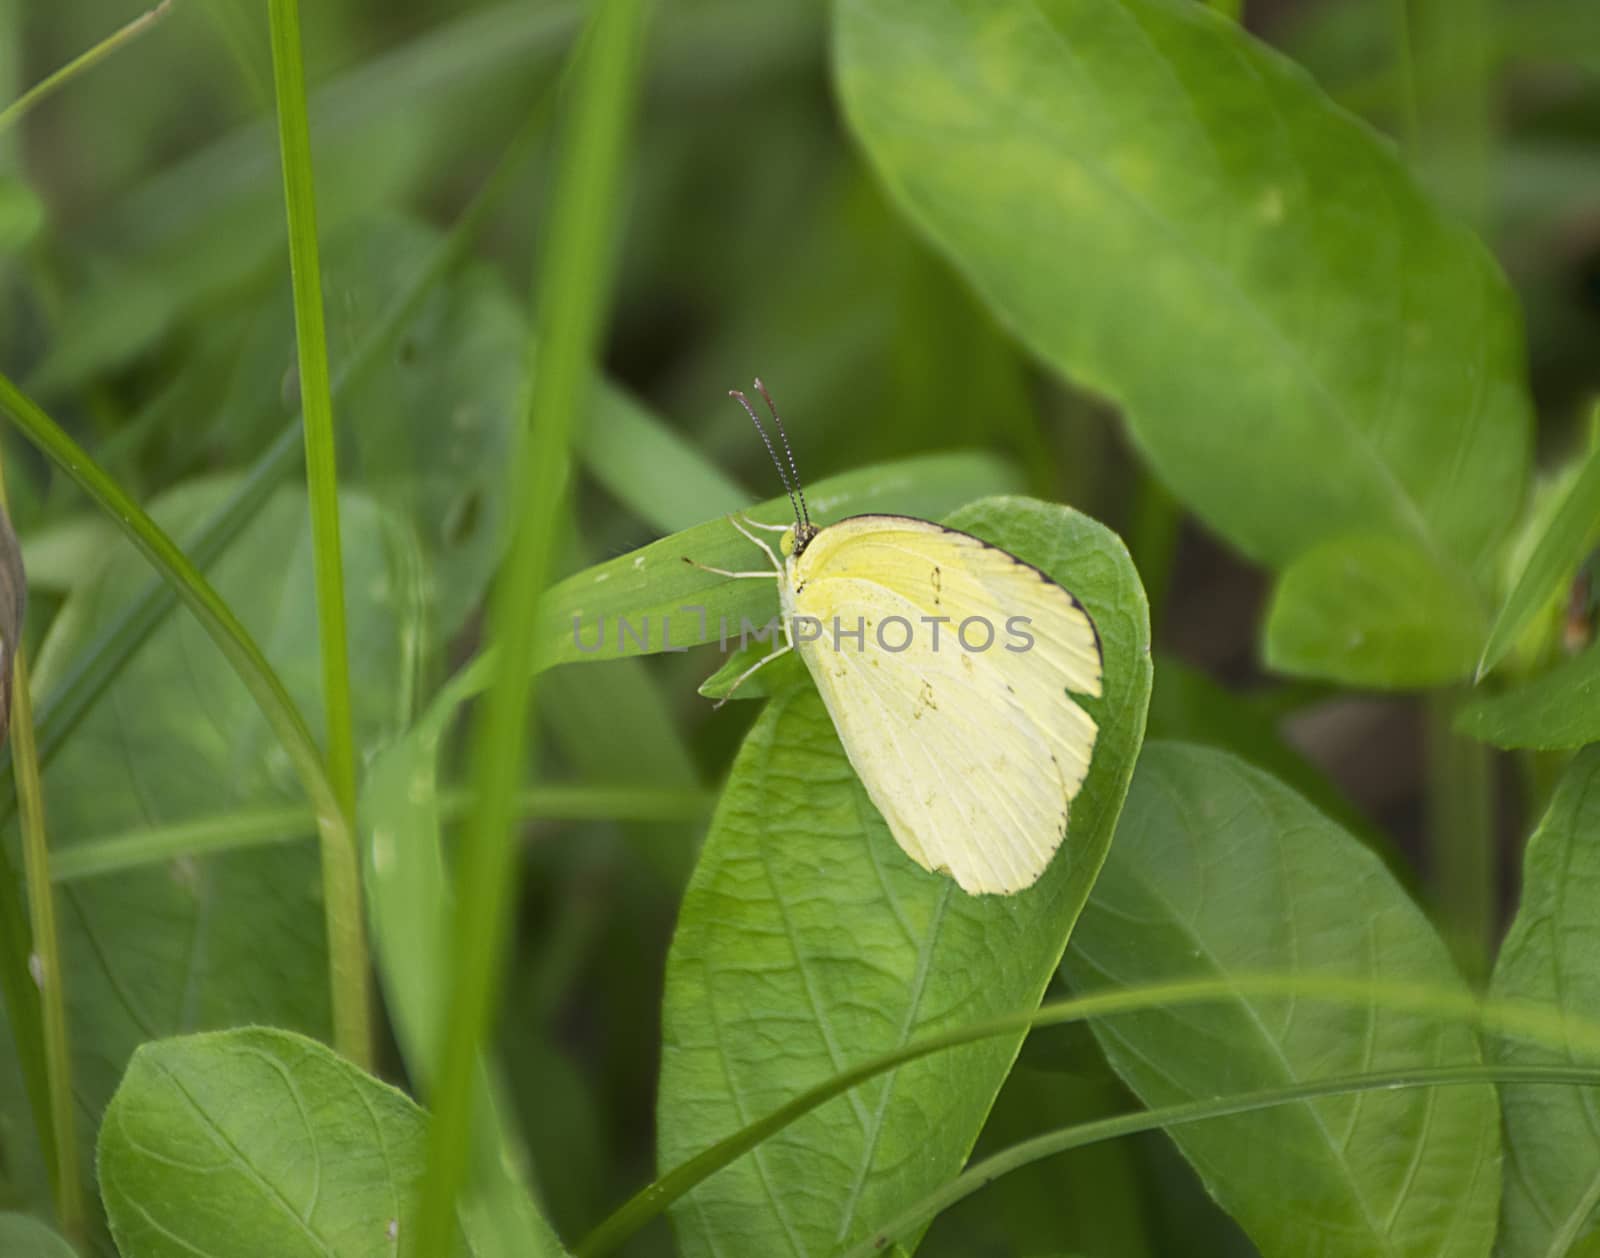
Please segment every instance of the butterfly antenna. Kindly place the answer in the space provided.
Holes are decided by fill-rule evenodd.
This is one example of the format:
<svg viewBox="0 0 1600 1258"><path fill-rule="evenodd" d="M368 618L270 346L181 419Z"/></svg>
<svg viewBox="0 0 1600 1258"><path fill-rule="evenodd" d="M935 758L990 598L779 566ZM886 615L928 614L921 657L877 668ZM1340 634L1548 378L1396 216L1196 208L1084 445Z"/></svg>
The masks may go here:
<svg viewBox="0 0 1600 1258"><path fill-rule="evenodd" d="M800 478L790 444L780 417L770 394L760 379L756 378L753 385L764 399L781 438L788 461L795 492L799 496L800 512L804 526L803 531L808 534L813 532Z"/></svg>
<svg viewBox="0 0 1600 1258"><path fill-rule="evenodd" d="M809 524L808 520L803 520L800 502L797 501L795 488L786 472L764 427L746 395L739 390L729 390L729 396L737 400L749 416L762 440L788 494L796 522L797 532L801 531L802 522Z"/></svg>

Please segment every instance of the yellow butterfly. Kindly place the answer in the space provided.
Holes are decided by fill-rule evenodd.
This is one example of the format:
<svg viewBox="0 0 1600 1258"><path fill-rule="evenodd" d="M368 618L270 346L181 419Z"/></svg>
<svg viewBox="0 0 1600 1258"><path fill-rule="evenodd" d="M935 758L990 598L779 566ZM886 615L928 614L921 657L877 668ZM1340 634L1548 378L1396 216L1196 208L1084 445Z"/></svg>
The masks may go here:
<svg viewBox="0 0 1600 1258"><path fill-rule="evenodd" d="M791 449L771 397L756 380L785 448L787 471L746 395L732 392L753 420L789 494L796 522L778 527L732 517L731 524L768 556L771 571L705 569L728 577L777 579L784 642L734 681L733 687L787 651L798 650L818 689L851 764L902 850L926 870L947 873L968 893L1014 893L1036 883L1065 837L1071 803L1084 782L1097 733L1096 723L1069 694L1101 695L1102 654L1096 629L1079 600L1036 568L976 537L917 518L863 514L820 528L811 523ZM778 555L753 529L782 533Z"/></svg>

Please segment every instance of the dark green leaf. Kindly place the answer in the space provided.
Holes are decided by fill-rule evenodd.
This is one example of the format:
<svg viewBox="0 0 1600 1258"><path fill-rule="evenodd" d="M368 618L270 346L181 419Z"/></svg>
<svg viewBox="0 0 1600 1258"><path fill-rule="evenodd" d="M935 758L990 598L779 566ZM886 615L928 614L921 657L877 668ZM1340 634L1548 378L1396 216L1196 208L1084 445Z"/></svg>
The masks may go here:
<svg viewBox="0 0 1600 1258"><path fill-rule="evenodd" d="M1569 767L1525 853L1521 904L1496 965L1491 990L1494 998L1545 1005L1572 1015L1590 1015L1600 1001L1600 920L1594 909L1600 898L1600 747L1584 751ZM1596 1207L1600 1200L1600 1113L1593 1090L1501 1085L1506 1150L1501 1229L1496 1254L1502 1258L1550 1258L1589 1252L1596 1241ZM1580 1051L1506 1038L1490 1042L1490 1060L1516 1064L1594 1064L1594 1058Z"/></svg>
<svg viewBox="0 0 1600 1258"><path fill-rule="evenodd" d="M683 905L668 964L659 1113L659 1160L668 1167L849 1064L924 1034L1038 1002L1102 860L1143 730L1151 676L1145 602L1125 547L1103 527L1071 510L1012 497L974 503L948 520L1032 562L1079 596L1096 622L1105 651L1105 697L1085 704L1101 723L1100 741L1062 853L1034 888L1012 897L969 897L945 877L919 869L899 850L851 771L818 696L807 680L775 697L745 740ZM741 1253L828 1252L943 1182L960 1167L1017 1052L1019 1035L916 1061L815 1111L691 1193L674 1216L685 1253L713 1253L735 1237Z"/></svg>
<svg viewBox="0 0 1600 1258"><path fill-rule="evenodd" d="M1375 1002L1364 1007L1316 1002L1317 976L1423 983L1457 993L1464 988L1439 937L1373 854L1276 780L1223 752L1171 743L1146 745L1110 856L1072 940L1063 969L1078 991L1196 978L1286 972L1308 980L1305 998L1241 995L1232 1000L1106 1020L1095 1029L1123 1080L1151 1107L1367 1071L1478 1062L1480 1053L1471 1029ZM1487 1254L1494 1228L1499 1128L1492 1088L1334 1097L1175 1130L1174 1138L1220 1204L1244 1227L1266 1257L1437 1258Z"/></svg>

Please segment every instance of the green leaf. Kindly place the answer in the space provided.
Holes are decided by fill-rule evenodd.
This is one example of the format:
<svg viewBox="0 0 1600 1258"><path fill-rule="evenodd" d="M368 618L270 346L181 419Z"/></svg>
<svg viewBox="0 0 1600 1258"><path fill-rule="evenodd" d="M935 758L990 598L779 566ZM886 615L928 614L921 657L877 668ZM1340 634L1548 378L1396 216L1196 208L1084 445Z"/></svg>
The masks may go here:
<svg viewBox="0 0 1600 1258"><path fill-rule="evenodd" d="M766 557L721 516L582 571L549 588L542 603L539 657L552 665L682 649L719 640L725 625L727 637L736 643L743 619L759 630L778 615L775 581L733 580L692 567L688 561L729 570L757 570L770 567ZM813 516L820 524L867 512L891 512L935 518L976 497L1015 488L1017 476L1005 463L985 455L965 453L923 456L861 469L818 482L807 494ZM786 497L751 506L744 514L761 523L787 522L790 505Z"/></svg>
<svg viewBox="0 0 1600 1258"><path fill-rule="evenodd" d="M1109 857L1062 967L1076 990L1268 973L1419 983L1467 995L1441 940L1373 854L1276 780L1221 751L1160 742L1147 744ZM1173 1137L1218 1202L1244 1227L1266 1258L1347 1255L1434 1258L1487 1254L1495 1223L1494 1183L1498 1168L1498 1113L1491 1087L1329 1098L1175 1130ZM1480 1055L1472 1030L1392 1006L1340 1006L1243 993L1231 1000L1105 1020L1094 1027L1113 1065L1146 1106L1154 1107L1368 1071L1476 1063Z"/></svg>
<svg viewBox="0 0 1600 1258"><path fill-rule="evenodd" d="M1498 1000L1538 1003L1575 1016L1594 1009L1600 998L1600 922L1594 910L1600 891L1600 748L1589 748L1571 763L1524 855L1522 900L1494 970L1490 993ZM1503 1258L1553 1258L1590 1250L1571 1248L1583 1241L1596 1244L1596 1207L1600 1202L1600 1112L1593 1090L1501 1085L1506 1150L1501 1229L1496 1254ZM1489 1043L1490 1060L1504 1064L1595 1064L1595 1057L1572 1048L1562 1052L1544 1044L1505 1038Z"/></svg>
<svg viewBox="0 0 1600 1258"><path fill-rule="evenodd" d="M207 856L183 856L154 867L65 886L61 892L61 924L68 974L75 1077L84 1114L99 1114L136 1045L159 1035L264 1021L321 1035L329 1028L326 952L315 843L309 841ZM124 830L216 817L228 809L304 803L305 795L271 727L224 657L192 617L169 618L132 660L45 774L46 813L53 842L68 852L75 841ZM210 573L217 591L252 632L313 728L319 724L319 675L305 494L286 491L276 496ZM359 742L366 747L385 741L408 722L416 593L404 583L403 541L371 501L350 493L344 501L343 541ZM110 549L102 578L72 595L62 632L89 641L146 581L146 569L124 541ZM231 491L232 481L212 481L178 488L153 506L161 525L181 537ZM0 1071L0 1109L10 1104L10 1069Z"/></svg>
<svg viewBox="0 0 1600 1258"><path fill-rule="evenodd" d="M1037 1003L1103 859L1143 730L1151 678L1146 604L1125 547L1102 526L1070 510L1014 497L974 503L948 520L1032 562L1080 597L1095 621L1105 650L1105 697L1085 703L1102 726L1088 781L1074 807L1065 850L1035 887L1014 897L968 897L946 878L919 869L900 851L855 779L815 690L806 681L773 699L745 740L682 906L667 968L658 1128L660 1164L670 1166L848 1065L928 1033ZM741 1253L829 1252L941 1183L960 1167L1018 1050L1020 1034L913 1062L816 1110L694 1190L674 1212L684 1253L712 1253L735 1238Z"/></svg>
<svg viewBox="0 0 1600 1258"><path fill-rule="evenodd" d="M104 1116L99 1151L99 1182L122 1258L188 1258L249 1253L285 1258L354 1258L411 1253L415 1193L423 1174L426 1116L408 1097L371 1077L315 1041L278 1029L254 1028L156 1041L140 1047Z"/></svg>
<svg viewBox="0 0 1600 1258"><path fill-rule="evenodd" d="M1516 582L1496 616L1476 668L1480 680L1509 652L1526 626L1558 591L1563 577L1570 578L1600 538L1600 445L1589 454L1526 562Z"/></svg>
<svg viewBox="0 0 1600 1258"><path fill-rule="evenodd" d="M482 688L485 670L481 666L462 673L441 691L427 712L405 736L381 752L370 767L359 810L367 830L364 883L375 950L389 1010L410 1074L431 1089L449 985L451 892L442 850L442 820L438 781L439 745L463 702ZM531 1198L525 1184L526 1156L505 1120L505 1090L495 1071L485 1062L475 1093L471 1178L459 1206L478 1258L545 1258L566 1252Z"/></svg>
<svg viewBox="0 0 1600 1258"><path fill-rule="evenodd" d="M1265 660L1270 667L1283 672L1330 679L1346 685L1375 688L1433 687L1470 677L1483 639L1484 619L1481 604L1471 588L1402 538L1370 536L1343 538L1323 544L1297 559L1282 576L1274 591L1265 629Z"/></svg>
<svg viewBox="0 0 1600 1258"><path fill-rule="evenodd" d="M1454 724L1458 731L1500 748L1550 750L1578 748L1600 740L1600 642L1559 664L1533 680L1498 695L1486 697L1464 705Z"/></svg>
<svg viewBox="0 0 1600 1258"><path fill-rule="evenodd" d="M835 53L840 92L850 125L902 211L948 256L1025 343L1054 368L1120 404L1138 445L1181 500L1248 555L1282 568L1324 542L1372 532L1407 543L1452 584L1470 589L1516 512L1525 482L1530 432L1519 323L1512 292L1481 243L1432 209L1391 147L1327 100L1301 71L1201 4L1171 0L839 0ZM1340 619L1331 627L1335 643L1369 626ZM1439 624L1440 642L1454 654L1455 626Z"/></svg>
<svg viewBox="0 0 1600 1258"><path fill-rule="evenodd" d="M67 1242L44 1224L26 1215L11 1213L0 1213L0 1252L8 1258L76 1258L75 1252Z"/></svg>

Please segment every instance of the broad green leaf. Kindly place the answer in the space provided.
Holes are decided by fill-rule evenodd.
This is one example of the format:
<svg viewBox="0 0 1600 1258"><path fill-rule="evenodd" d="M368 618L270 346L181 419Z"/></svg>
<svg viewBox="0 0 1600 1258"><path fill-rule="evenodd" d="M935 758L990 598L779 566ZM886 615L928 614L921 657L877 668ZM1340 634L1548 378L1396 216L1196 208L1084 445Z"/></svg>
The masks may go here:
<svg viewBox="0 0 1600 1258"><path fill-rule="evenodd" d="M15 1213L0 1213L0 1253L9 1258L76 1258L75 1252L67 1242L43 1223L29 1216Z"/></svg>
<svg viewBox="0 0 1600 1258"><path fill-rule="evenodd" d="M1525 563L1511 591L1496 616L1476 667L1479 678L1491 671L1511 649L1523 630L1558 591L1563 577L1570 577L1600 539L1600 445L1587 457Z"/></svg>
<svg viewBox="0 0 1600 1258"><path fill-rule="evenodd" d="M758 630L778 615L777 594L773 580L730 579L692 567L689 561L732 571L771 568L766 556L721 516L580 572L554 585L544 596L540 654L552 664L679 650L726 637L736 643L744 619ZM894 512L934 519L977 497L1015 488L1016 475L1001 461L979 453L924 456L855 471L815 483L807 492L813 518L820 524L867 512ZM791 519L786 496L749 507L745 514L759 522L780 523Z"/></svg>
<svg viewBox="0 0 1600 1258"><path fill-rule="evenodd" d="M77 1089L87 1124L101 1112L135 1046L157 1036L259 1021L322 1034L327 1024L326 955L316 847L308 826L306 842L176 859L155 867L63 886L60 913ZM210 639L191 617L174 615L136 655L45 774L46 817L53 843L69 851L75 840L222 815L228 810L305 802L296 777L266 719ZM343 502L343 549L358 739L367 747L391 737L408 721L417 594L405 584L404 543L372 501L351 493ZM216 587L258 640L314 729L320 725L320 684L308 515L304 493L280 492L209 574ZM87 642L147 580L147 567L119 540L108 552L102 578L72 595L64 632ZM157 519L179 538L232 487L223 480L180 487L153 506ZM10 1066L0 1069L0 1109L14 1104ZM26 1146L6 1151L16 1161L32 1156Z"/></svg>
<svg viewBox="0 0 1600 1258"><path fill-rule="evenodd" d="M1528 682L1497 695L1481 698L1464 706L1455 723L1458 731L1500 748L1551 750L1577 748L1600 740L1600 644L1595 644Z"/></svg>
<svg viewBox="0 0 1600 1258"><path fill-rule="evenodd" d="M660 1163L669 1167L846 1066L930 1032L1036 1004L1045 988L1105 853L1143 729L1151 676L1146 605L1125 546L1102 526L1066 508L1014 497L975 502L948 520L1037 565L1081 598L1097 625L1105 652L1105 696L1084 703L1102 725L1098 745L1061 854L1034 887L1013 897L969 897L945 877L923 871L898 849L852 772L809 679L774 697L745 740L684 901L667 965L658 1119ZM818 1254L833 1251L956 1173L967 1155L1021 1042L1019 1035L916 1061L818 1109L702 1185L674 1211L684 1253Z"/></svg>
<svg viewBox="0 0 1600 1258"><path fill-rule="evenodd" d="M1069 948L1063 970L1077 991L1204 977L1274 973L1423 983L1458 992L1463 986L1438 935L1371 852L1275 779L1221 751L1156 741L1145 747L1111 853ZM1491 1087L1337 1097L1181 1128L1172 1135L1216 1199L1248 1232L1265 1257L1460 1258L1488 1253L1494 1230L1499 1158L1498 1112ZM1106 1020L1095 1027L1112 1065L1149 1107L1369 1070L1476 1063L1480 1053L1472 1030L1395 1007L1319 1004L1309 992L1303 999L1257 996Z"/></svg>
<svg viewBox="0 0 1600 1258"><path fill-rule="evenodd" d="M122 1258L225 1258L246 1253L288 1258L373 1258L376 1254L409 1256L416 1190L425 1170L426 1116L408 1097L364 1073L320 1043L277 1029L251 1028L154 1041L139 1048L105 1114L97 1158L104 1201Z"/></svg>
<svg viewBox="0 0 1600 1258"><path fill-rule="evenodd" d="M1071 378L1117 401L1142 451L1187 506L1249 555L1280 568L1334 538L1375 532L1408 544L1453 583L1469 589L1518 508L1528 460L1529 418L1518 318L1511 291L1483 246L1431 208L1392 149L1321 95L1301 71L1202 4L1165 0L838 0L835 67L848 121L896 201L1034 352ZM1364 623L1339 621L1335 642Z"/></svg>
<svg viewBox="0 0 1600 1258"><path fill-rule="evenodd" d="M1536 1003L1575 1013L1592 1012L1600 998L1600 921L1595 910L1600 891L1600 748L1590 748L1571 763L1524 855L1522 895L1517 914L1496 964L1490 991L1496 999ZM1600 1204L1600 1102L1591 1089L1500 1085L1506 1150L1500 1233L1495 1253L1501 1258L1552 1258L1593 1252L1600 1239L1595 1211ZM1506 1064L1595 1064L1577 1050L1558 1051L1546 1045L1506 1038L1490 1041L1489 1059Z"/></svg>
<svg viewBox="0 0 1600 1258"><path fill-rule="evenodd" d="M1269 666L1282 672L1328 678L1347 685L1372 688L1432 687L1470 677L1482 642L1485 623L1481 604L1471 588L1402 538L1372 536L1346 537L1320 545L1293 562L1275 587L1265 629L1265 658Z"/></svg>
<svg viewBox="0 0 1600 1258"><path fill-rule="evenodd" d="M411 1075L428 1089L434 1079L442 1021L448 1009L451 897L442 848L442 818L437 776L440 743L463 701L482 687L485 670L476 667L460 675L440 692L427 712L406 735L379 754L369 770L358 810L367 832L364 846L365 884L375 951L389 1010ZM565 1253L558 1239L530 1197L525 1184L526 1157L505 1122L504 1088L490 1067L483 1066L476 1096L471 1179L459 1206L478 1258L544 1258Z"/></svg>

